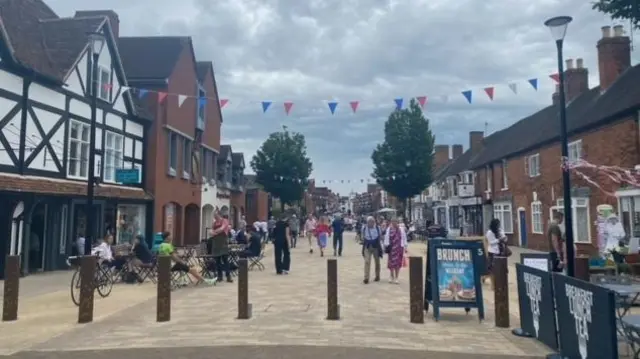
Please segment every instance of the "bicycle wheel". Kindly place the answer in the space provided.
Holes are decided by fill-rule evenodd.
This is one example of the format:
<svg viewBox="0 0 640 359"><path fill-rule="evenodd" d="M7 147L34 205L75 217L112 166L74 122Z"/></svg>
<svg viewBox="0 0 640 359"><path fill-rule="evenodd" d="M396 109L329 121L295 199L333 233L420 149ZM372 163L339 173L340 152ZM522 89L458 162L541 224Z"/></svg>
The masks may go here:
<svg viewBox="0 0 640 359"><path fill-rule="evenodd" d="M71 281L71 285L70 289L72 302L77 306L79 306L81 281L80 274L79 270L76 270L73 275Z"/></svg>
<svg viewBox="0 0 640 359"><path fill-rule="evenodd" d="M99 269L99 277L96 281L96 288L99 294L103 298L109 296L112 290L114 282L111 275L106 271L102 269Z"/></svg>

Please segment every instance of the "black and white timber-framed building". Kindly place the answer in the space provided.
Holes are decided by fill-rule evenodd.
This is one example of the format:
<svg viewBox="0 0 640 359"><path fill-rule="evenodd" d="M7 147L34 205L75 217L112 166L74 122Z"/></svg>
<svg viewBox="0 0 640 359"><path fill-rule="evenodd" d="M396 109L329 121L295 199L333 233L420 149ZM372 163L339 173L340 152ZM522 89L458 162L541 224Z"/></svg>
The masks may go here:
<svg viewBox="0 0 640 359"><path fill-rule="evenodd" d="M23 273L54 270L65 267L65 259L74 249L77 238L85 234L87 176L92 172L100 179L96 189L95 208L97 232L91 237L98 238L110 232L118 242L128 241L139 233L151 239L153 199L145 189L145 140L150 123L146 114L129 92L117 47L117 23L115 32L108 17L114 12L78 12L72 18L59 18L42 0L0 0L0 204L0 279L3 275L4 259L7 254L21 255ZM92 32L102 32L107 41L98 59L98 92L95 169L88 168L91 98L88 81L92 60L88 35ZM138 168L139 183L123 185L116 182L117 168Z"/></svg>

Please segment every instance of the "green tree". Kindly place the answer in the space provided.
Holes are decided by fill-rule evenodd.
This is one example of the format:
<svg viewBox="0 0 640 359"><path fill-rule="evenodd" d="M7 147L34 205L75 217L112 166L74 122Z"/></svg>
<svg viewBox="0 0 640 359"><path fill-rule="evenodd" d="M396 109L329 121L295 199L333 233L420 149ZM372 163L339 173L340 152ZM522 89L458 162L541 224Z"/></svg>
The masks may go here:
<svg viewBox="0 0 640 359"><path fill-rule="evenodd" d="M634 28L640 28L640 1L636 0L597 0L592 4L592 8L598 11L608 15L615 20L630 20Z"/></svg>
<svg viewBox="0 0 640 359"><path fill-rule="evenodd" d="M251 160L250 166L256 174L256 182L262 186L267 192L280 199L282 214L286 203L291 205L302 199L312 170L312 164L307 155L305 138L302 134L295 132L290 132L283 125L283 131L270 134Z"/></svg>
<svg viewBox="0 0 640 359"><path fill-rule="evenodd" d="M432 167L434 143L435 139L430 129L429 122L424 116L422 110L416 101L412 100L408 108L392 112L385 124L384 133L384 142L377 145L372 154L372 159L374 166L374 171L372 175L384 190L406 203L407 199L419 194L432 183Z"/></svg>

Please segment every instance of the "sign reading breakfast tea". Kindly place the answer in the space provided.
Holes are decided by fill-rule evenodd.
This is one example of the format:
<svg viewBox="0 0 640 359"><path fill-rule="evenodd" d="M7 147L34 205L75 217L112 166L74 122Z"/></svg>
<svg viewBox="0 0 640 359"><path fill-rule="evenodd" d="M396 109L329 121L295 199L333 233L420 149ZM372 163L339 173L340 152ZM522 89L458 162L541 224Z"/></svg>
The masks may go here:
<svg viewBox="0 0 640 359"><path fill-rule="evenodd" d="M428 303L434 306L434 318L438 321L440 314L439 307L452 307L463 308L468 312L473 308L477 308L480 321L484 318L484 311L482 299L482 288L480 282L480 276L486 271L479 267L485 264L483 247L481 242L455 240L435 239L429 241L429 249L427 262L427 280L425 296L425 309L428 310Z"/></svg>

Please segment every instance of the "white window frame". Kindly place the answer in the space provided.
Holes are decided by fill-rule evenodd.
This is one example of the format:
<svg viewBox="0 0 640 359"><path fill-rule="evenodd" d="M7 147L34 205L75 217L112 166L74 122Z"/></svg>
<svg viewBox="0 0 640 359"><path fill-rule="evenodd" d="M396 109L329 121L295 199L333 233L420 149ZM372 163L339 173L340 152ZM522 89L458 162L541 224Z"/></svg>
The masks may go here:
<svg viewBox="0 0 640 359"><path fill-rule="evenodd" d="M574 243L588 244L592 244L592 224L590 216L589 198L581 197L572 197L572 216L574 239ZM577 230L577 212L576 208L586 208L587 220L588 227L587 225L588 241L580 240L577 236L578 231ZM558 211L564 213L564 203L563 199L557 199L556 206L552 206L549 211L549 220L554 220L553 215L554 211Z"/></svg>
<svg viewBox="0 0 640 359"><path fill-rule="evenodd" d="M502 190L508 190L508 184L507 165L507 161L508 160L504 159L502 161L502 178L503 184Z"/></svg>
<svg viewBox="0 0 640 359"><path fill-rule="evenodd" d="M192 168L192 163L191 159L192 153L192 142L188 139L183 137L182 140L182 179L190 179Z"/></svg>
<svg viewBox="0 0 640 359"><path fill-rule="evenodd" d="M168 131L167 136L168 146L168 174L171 176L176 176L177 171L178 153L178 135L172 131Z"/></svg>
<svg viewBox="0 0 640 359"><path fill-rule="evenodd" d="M493 217L499 219L503 230L505 234L513 234L513 208L511 203L506 202L502 203L494 203L493 208ZM510 220L506 220L504 214L506 213L510 213Z"/></svg>
<svg viewBox="0 0 640 359"><path fill-rule="evenodd" d="M532 178L535 177L540 176L540 157L539 153L537 153L529 156L526 158L527 162L527 175Z"/></svg>
<svg viewBox="0 0 640 359"><path fill-rule="evenodd" d="M543 234L544 232L543 216L542 203L539 201L535 201L531 203L531 220L532 226L531 226L533 234Z"/></svg>
<svg viewBox="0 0 640 359"><path fill-rule="evenodd" d="M97 98L101 99L101 100L109 102L112 89L110 84L111 78L111 72L109 68L102 65L98 65L97 83L98 87L97 92ZM106 73L106 82L103 77Z"/></svg>
<svg viewBox="0 0 640 359"><path fill-rule="evenodd" d="M571 162L575 162L581 159L582 157L582 140L575 140L577 141L570 142L568 145L568 161Z"/></svg>
<svg viewBox="0 0 640 359"><path fill-rule="evenodd" d="M104 151L104 161L103 159L104 166L103 179L105 182L116 183L116 169L123 168L124 162L124 136L107 130L105 134Z"/></svg>
<svg viewBox="0 0 640 359"><path fill-rule="evenodd" d="M69 122L68 135L68 144L67 167L67 177L74 179L87 179L90 172L88 166L90 150L90 125L79 121L71 120ZM79 138L75 138L71 137L73 126L78 126L78 130ZM77 146L76 151L77 157L75 158L71 157L71 150L72 146ZM76 161L75 171L72 174L70 163L72 160ZM83 140L82 136L83 130L86 130L87 137ZM83 156L82 152L82 148L86 149L86 156ZM82 171L82 165L85 165L84 171Z"/></svg>
<svg viewBox="0 0 640 359"><path fill-rule="evenodd" d="M197 122L201 124L202 131L203 129L204 131L206 124L206 114L207 102L201 103L199 99L198 101L197 110ZM206 98L207 94L205 88L199 85L197 89L198 93L198 98Z"/></svg>

